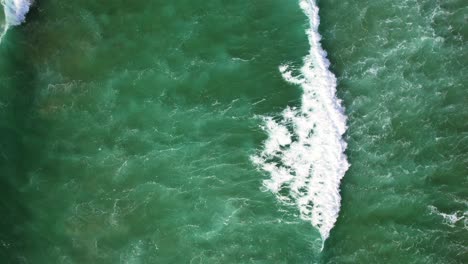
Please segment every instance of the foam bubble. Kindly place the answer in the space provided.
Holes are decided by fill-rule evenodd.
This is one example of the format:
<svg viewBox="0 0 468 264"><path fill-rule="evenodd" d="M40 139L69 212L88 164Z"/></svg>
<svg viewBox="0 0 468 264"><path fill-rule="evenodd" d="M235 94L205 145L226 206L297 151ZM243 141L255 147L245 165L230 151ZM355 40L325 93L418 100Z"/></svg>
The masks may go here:
<svg viewBox="0 0 468 264"><path fill-rule="evenodd" d="M279 200L294 204L298 207L302 219L309 221L320 232L323 242L328 238L338 216L341 198L339 192L340 181L349 167L345 154L346 144L342 138L347 128L344 110L336 96L336 78L328 69L330 64L320 44L321 37L318 31L319 21L318 8L315 1L301 0L300 6L309 19L310 27L307 31L310 47L309 55L304 58L304 64L300 71L300 76L295 77L287 64L279 66L279 70L282 76L286 81L300 86L303 90L302 103L299 108L288 107L283 111L280 120L275 120L270 117L264 117L264 124L263 128L268 134L262 152L252 158L253 162L270 174L270 178L264 181L264 186L276 195Z"/></svg>

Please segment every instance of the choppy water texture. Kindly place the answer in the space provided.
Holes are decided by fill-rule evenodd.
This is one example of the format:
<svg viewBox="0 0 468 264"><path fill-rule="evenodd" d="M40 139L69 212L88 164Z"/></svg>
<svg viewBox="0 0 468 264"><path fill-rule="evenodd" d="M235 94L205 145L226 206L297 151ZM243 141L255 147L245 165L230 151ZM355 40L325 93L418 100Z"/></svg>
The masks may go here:
<svg viewBox="0 0 468 264"><path fill-rule="evenodd" d="M317 25L306 7L314 2L273 0L243 1L141 1L65 1L36 1L21 26L10 27L0 46L0 258L3 263L463 263L467 261L467 124L468 119L466 17L468 9L463 1L410 0L398 1L331 0L318 2L320 23L316 36L309 30ZM341 168L336 174L327 174L319 180L338 179L329 188L301 204L315 186L314 178L302 180L302 168L308 168L312 176L320 169ZM333 93L335 85L321 86L321 72L337 78L337 97L343 99L344 113ZM328 53L331 72L317 70L321 62L327 65L319 46L310 39L322 35L321 45ZM347 115L347 160L352 164L339 184L347 165L345 156L340 156L346 145L340 138L345 129L343 113ZM329 87L327 96L312 95L309 109L307 91L324 92L316 87ZM325 229L315 214L331 221L332 229ZM333 128L336 133L328 138L319 136ZM330 216L317 209L336 208ZM278 175L289 175L286 181L278 181ZM328 237L322 252L322 237ZM2 13L3 26L9 19ZM319 119L326 112L331 119ZM268 146L279 147L275 153ZM332 104L322 98L332 98Z"/></svg>

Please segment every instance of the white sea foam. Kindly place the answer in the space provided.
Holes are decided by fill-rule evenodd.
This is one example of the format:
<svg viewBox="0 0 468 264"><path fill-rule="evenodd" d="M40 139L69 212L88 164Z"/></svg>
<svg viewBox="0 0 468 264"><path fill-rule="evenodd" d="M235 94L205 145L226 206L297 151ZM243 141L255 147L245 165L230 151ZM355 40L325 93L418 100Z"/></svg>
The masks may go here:
<svg viewBox="0 0 468 264"><path fill-rule="evenodd" d="M30 6L32 2L31 0L1 0L1 2L4 7L5 17L6 23L10 26L16 26L22 24L25 20L26 14L28 13Z"/></svg>
<svg viewBox="0 0 468 264"><path fill-rule="evenodd" d="M457 222L467 218L465 218L468 214L467 212L464 213L460 211L457 211L451 214L447 214L439 211L435 206L430 205L428 207L431 213L431 214L435 214L441 216L443 219L445 224L451 227L454 227Z"/></svg>
<svg viewBox="0 0 468 264"><path fill-rule="evenodd" d="M0 41L6 33L9 27L19 25L23 23L32 3L32 0L0 0L3 7L5 15L5 23L3 31L0 36Z"/></svg>
<svg viewBox="0 0 468 264"><path fill-rule="evenodd" d="M346 117L340 101L336 96L336 78L328 69L330 64L320 43L321 36L318 32L319 21L318 8L314 0L300 0L300 6L310 21L310 27L307 31L310 47L309 55L304 58L304 64L300 71L300 76L294 77L289 65L279 65L279 70L285 80L296 85L300 85L303 91L301 108L289 107L283 111L280 118L264 117L265 124L263 128L268 134L268 138L264 143L264 149L257 155L252 158L253 162L270 174L270 178L264 181L264 186L275 194L280 201L296 205L299 209L301 218L310 222L320 232L323 242L328 238L338 216L341 198L339 192L340 182L349 167L344 151L347 145L342 138L347 128L346 123Z"/></svg>

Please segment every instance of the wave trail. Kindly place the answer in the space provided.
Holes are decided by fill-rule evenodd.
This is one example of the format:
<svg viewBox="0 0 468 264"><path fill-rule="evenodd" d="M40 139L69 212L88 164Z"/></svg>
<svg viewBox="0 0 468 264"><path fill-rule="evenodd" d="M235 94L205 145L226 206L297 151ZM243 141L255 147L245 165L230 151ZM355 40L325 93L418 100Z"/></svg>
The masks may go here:
<svg viewBox="0 0 468 264"><path fill-rule="evenodd" d="M319 232L324 243L335 223L339 212L341 199L339 191L340 182L350 165L344 153L347 145L342 137L346 130L346 118L341 102L336 96L336 77L328 69L330 64L320 43L321 37L318 30L320 20L315 0L300 0L300 6L309 19L310 27L307 31L310 48L309 54L304 59L304 64L300 70L300 76L294 77L289 65L280 65L279 70L285 80L291 83L302 86L303 94L300 108L289 107L283 111L280 118L264 117L265 124L262 128L268 133L268 137L264 144L264 149L257 155L252 158L253 162L270 174L270 178L263 182L264 186L276 195L279 200L286 203L295 205L299 208L301 218L310 222Z"/></svg>
<svg viewBox="0 0 468 264"><path fill-rule="evenodd" d="M0 42L4 36L9 28L10 27L19 25L23 23L32 3L32 0L0 0L3 7L5 15L5 23L3 31L0 36Z"/></svg>

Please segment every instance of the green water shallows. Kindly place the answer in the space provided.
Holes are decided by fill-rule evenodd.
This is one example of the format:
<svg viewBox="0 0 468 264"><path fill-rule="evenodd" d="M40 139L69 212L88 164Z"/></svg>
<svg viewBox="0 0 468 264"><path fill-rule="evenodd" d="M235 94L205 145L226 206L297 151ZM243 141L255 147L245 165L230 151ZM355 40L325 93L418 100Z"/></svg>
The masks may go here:
<svg viewBox="0 0 468 264"><path fill-rule="evenodd" d="M6 263L410 263L463 263L466 259L466 201L467 123L466 63L467 59L465 17L467 7L460 1L320 1L323 43L339 81L339 94L344 100L348 116L348 156L352 165L342 184L342 207L340 217L321 253L320 235L309 223L300 220L296 208L278 204L273 195L260 189L267 174L257 170L250 160L268 136L260 128L263 122L259 115L278 117L285 107L300 105L301 91L283 80L277 67L286 63L298 69L309 49L305 30L309 24L296 1L265 0L259 1L107 1L50 1L39 1L23 25L10 31L0 47L1 210L0 257Z"/></svg>
<svg viewBox="0 0 468 264"><path fill-rule="evenodd" d="M10 202L17 196L23 198L15 208L23 208L22 214L10 211L11 218L4 228L15 226L16 230L2 238L2 250L12 263L18 260L37 263L237 263L253 261L271 262L277 260L300 263L314 258L320 247L319 235L309 224L298 219L295 209L278 205L271 194L260 191L263 176L249 160L265 137L256 115L279 112L289 103L298 103L300 91L284 82L278 72L278 65L285 61L294 61L299 65L308 48L305 32L305 17L295 2L269 1L230 3L223 1L179 1L172 3L161 1L113 1L109 3L48 1L39 4L22 27L11 30L2 44L2 79L3 102L6 106L22 110L5 108L5 130L15 142L4 140L11 146L2 165L11 171L5 178L18 194L11 194Z"/></svg>

